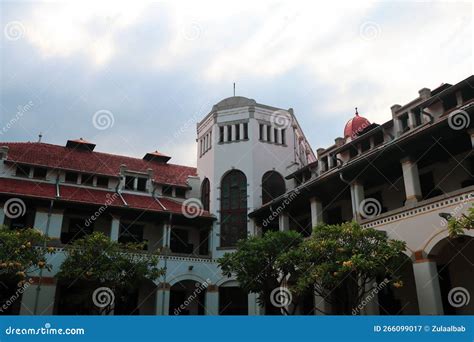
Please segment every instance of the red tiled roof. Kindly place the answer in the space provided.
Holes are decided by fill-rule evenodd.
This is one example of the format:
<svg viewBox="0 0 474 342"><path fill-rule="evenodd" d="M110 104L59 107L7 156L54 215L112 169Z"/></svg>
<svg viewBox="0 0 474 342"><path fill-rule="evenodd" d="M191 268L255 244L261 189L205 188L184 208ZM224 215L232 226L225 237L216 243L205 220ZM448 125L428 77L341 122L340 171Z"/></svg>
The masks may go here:
<svg viewBox="0 0 474 342"><path fill-rule="evenodd" d="M60 201L101 205L105 205L117 208L143 210L157 212L170 212L179 214L183 213L182 208L184 204L167 198L160 198L159 200L166 209L166 210L150 195L137 195L125 193L122 195L128 206L125 205L120 197L114 192L60 184L60 197L56 199L56 185L51 183L47 183L13 179L7 178L0 178L0 193L32 198L53 199ZM208 211L203 211L200 216L205 217L211 217ZM194 212L190 209L185 212Z"/></svg>
<svg viewBox="0 0 474 342"><path fill-rule="evenodd" d="M0 142L0 146L8 146L9 148L7 161L21 163L30 164L62 169L73 170L81 172L114 176L118 175L122 164L126 165L127 170L146 173L148 169L152 169L155 182L162 184L169 184L183 186L187 186L186 181L189 176L196 176L197 172L196 168L172 164L161 163L130 157L99 152L94 152L77 149L69 148L62 146L36 142L16 143L9 142L5 143Z"/></svg>

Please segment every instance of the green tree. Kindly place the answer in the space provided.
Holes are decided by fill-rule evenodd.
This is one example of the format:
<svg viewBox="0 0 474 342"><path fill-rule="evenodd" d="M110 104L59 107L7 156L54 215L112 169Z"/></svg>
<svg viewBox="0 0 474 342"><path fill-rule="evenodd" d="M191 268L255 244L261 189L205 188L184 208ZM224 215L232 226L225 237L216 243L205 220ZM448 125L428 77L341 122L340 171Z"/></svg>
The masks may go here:
<svg viewBox="0 0 474 342"><path fill-rule="evenodd" d="M24 279L40 269L45 269L50 270L51 266L46 260L48 254L54 253L54 249L45 247L49 239L39 230L30 228L26 229L11 230L3 225L0 229L0 275L2 279L18 279L20 283L19 286L22 286Z"/></svg>
<svg viewBox="0 0 474 342"><path fill-rule="evenodd" d="M226 253L219 261L223 274L229 277L235 275L240 285L245 291L259 294L259 305L266 307L267 314L278 313L272 304L271 297L272 291L284 285L290 275L294 277L297 273L294 268L285 264L280 264L279 260L284 254L293 248L297 248L301 243L303 239L299 233L293 231L279 232L268 231L261 237L250 237L247 239L239 241L237 245L237 251L233 253ZM288 310L285 306L281 310Z"/></svg>
<svg viewBox="0 0 474 342"><path fill-rule="evenodd" d="M305 271L294 286L292 291L299 293L310 289L338 308L338 312L345 314L353 313L370 290L370 285L378 280L385 279L397 288L403 285L397 274L398 270L406 260L403 252L406 247L405 242L391 239L384 232L369 228L362 228L357 222L349 222L338 225L319 225L314 228L312 236L301 244L298 249L292 250L284 255L285 263L295 263L297 268Z"/></svg>
<svg viewBox="0 0 474 342"><path fill-rule="evenodd" d="M462 214L461 216L457 217L450 217L448 221L448 230L450 238L454 238L460 235L464 234L464 231L474 229L474 206L471 206L466 214Z"/></svg>
<svg viewBox="0 0 474 342"><path fill-rule="evenodd" d="M99 287L105 287L111 290L115 299L107 302L105 306L89 305L100 314L109 314L116 299L123 300L132 289L136 289L145 280L153 281L164 274L164 269L158 267L158 254L143 253L143 244L122 244L111 240L101 232L95 232L75 241L65 249L66 259L62 264L57 277L72 284L86 284L81 292L71 299L72 304L82 305L93 301L94 290ZM99 302L101 298L96 298Z"/></svg>
<svg viewBox="0 0 474 342"><path fill-rule="evenodd" d="M47 255L53 253L54 249L45 247L49 239L45 237L41 231L29 228L27 229L11 230L5 226L0 226L0 307L3 307L17 291L27 285L28 278L40 269L51 270L51 265L47 263ZM7 311L0 310L1 313L9 313L12 305L8 305Z"/></svg>

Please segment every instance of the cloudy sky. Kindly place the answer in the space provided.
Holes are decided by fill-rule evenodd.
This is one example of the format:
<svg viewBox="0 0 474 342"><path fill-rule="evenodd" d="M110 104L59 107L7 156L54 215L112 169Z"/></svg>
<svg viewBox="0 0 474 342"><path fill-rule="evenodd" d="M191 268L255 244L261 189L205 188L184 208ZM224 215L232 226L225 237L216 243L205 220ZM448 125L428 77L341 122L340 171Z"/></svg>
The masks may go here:
<svg viewBox="0 0 474 342"><path fill-rule="evenodd" d="M473 6L470 1L416 2L384 1L370 2L260 1L93 1L84 0L59 2L19 1L1 1L1 74L0 141L36 141L41 131L44 142L64 144L67 139L82 137L97 144L96 150L141 157L147 152L157 149L172 156L172 162L195 166L196 153L195 140L196 122L210 111L213 104L231 95L233 82L237 83L237 95L253 98L258 102L284 108L293 108L314 150L332 144L335 137L341 136L345 122L353 116L355 106L369 120L380 123L390 118L390 106L396 103L404 104L416 97L419 89L426 87L433 89L443 83L455 83L473 74Z"/></svg>

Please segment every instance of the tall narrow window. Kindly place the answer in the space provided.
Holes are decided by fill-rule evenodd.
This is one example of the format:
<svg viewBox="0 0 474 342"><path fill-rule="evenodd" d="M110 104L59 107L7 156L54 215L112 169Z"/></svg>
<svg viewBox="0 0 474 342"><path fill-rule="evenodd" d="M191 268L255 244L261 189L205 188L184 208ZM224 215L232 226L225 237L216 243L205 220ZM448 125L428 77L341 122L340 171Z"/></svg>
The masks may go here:
<svg viewBox="0 0 474 342"><path fill-rule="evenodd" d="M281 144L284 145L286 144L286 129L282 129L281 132Z"/></svg>
<svg viewBox="0 0 474 342"><path fill-rule="evenodd" d="M244 133L244 139L248 139L248 123L244 123L243 125Z"/></svg>
<svg viewBox="0 0 474 342"><path fill-rule="evenodd" d="M274 140L272 140L276 143L277 143L279 142L278 137L278 129L276 128L274 128Z"/></svg>
<svg viewBox="0 0 474 342"><path fill-rule="evenodd" d="M209 138L209 148L207 149L211 149L212 147L212 131L211 131L208 136Z"/></svg>
<svg viewBox="0 0 474 342"><path fill-rule="evenodd" d="M238 140L236 141L240 140L240 124L236 124L235 127L235 140Z"/></svg>
<svg viewBox="0 0 474 342"><path fill-rule="evenodd" d="M221 186L221 194L220 198L221 202L221 220L220 224L221 230L220 234L222 247L228 247L235 246L238 240L245 238L247 235L247 180L245 175L240 171L232 170L222 179Z"/></svg>
<svg viewBox="0 0 474 342"><path fill-rule="evenodd" d="M201 188L201 200L203 207L203 209L209 211L210 207L210 183L208 178L205 178L202 183Z"/></svg>
<svg viewBox="0 0 474 342"><path fill-rule="evenodd" d="M227 135L228 133L227 141L232 141L232 125L228 125L227 128Z"/></svg>
<svg viewBox="0 0 474 342"><path fill-rule="evenodd" d="M261 124L259 126L259 140L261 140L262 142L263 138L263 134L264 126L265 125Z"/></svg>
<svg viewBox="0 0 474 342"><path fill-rule="evenodd" d="M270 142L271 140L271 127L272 126L268 125L266 127L267 134L266 141Z"/></svg>
<svg viewBox="0 0 474 342"><path fill-rule="evenodd" d="M219 142L222 143L224 142L224 126L220 126L219 129Z"/></svg>
<svg viewBox="0 0 474 342"><path fill-rule="evenodd" d="M263 175L262 180L262 204L268 203L274 199L285 193L285 183L283 178L278 172L274 171L268 171Z"/></svg>

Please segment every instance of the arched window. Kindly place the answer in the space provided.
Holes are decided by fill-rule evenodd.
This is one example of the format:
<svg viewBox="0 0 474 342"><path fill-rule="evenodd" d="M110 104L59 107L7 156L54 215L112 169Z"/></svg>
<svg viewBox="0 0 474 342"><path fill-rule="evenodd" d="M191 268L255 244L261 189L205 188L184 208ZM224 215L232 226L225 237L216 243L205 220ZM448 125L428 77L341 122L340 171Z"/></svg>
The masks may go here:
<svg viewBox="0 0 474 342"><path fill-rule="evenodd" d="M285 183L283 178L278 172L274 171L268 171L263 175L262 180L262 205L272 200L285 193Z"/></svg>
<svg viewBox="0 0 474 342"><path fill-rule="evenodd" d="M210 183L208 178L205 178L202 183L201 188L201 200L203 207L203 209L209 211L210 207Z"/></svg>
<svg viewBox="0 0 474 342"><path fill-rule="evenodd" d="M220 198L221 204L221 230L220 234L221 238L221 246L224 247L235 246L237 241L246 237L247 235L247 180L245 175L241 171L233 170L224 176L221 182L221 194Z"/></svg>

